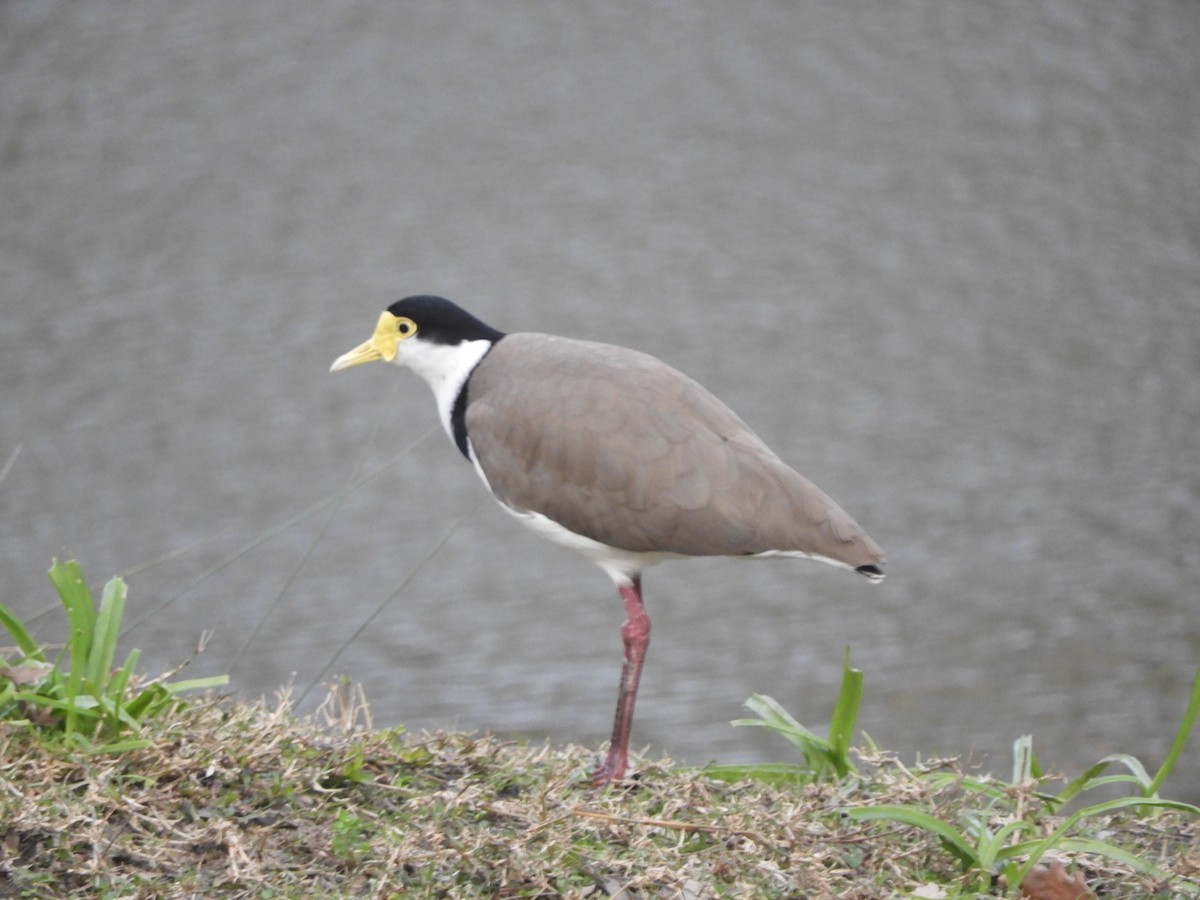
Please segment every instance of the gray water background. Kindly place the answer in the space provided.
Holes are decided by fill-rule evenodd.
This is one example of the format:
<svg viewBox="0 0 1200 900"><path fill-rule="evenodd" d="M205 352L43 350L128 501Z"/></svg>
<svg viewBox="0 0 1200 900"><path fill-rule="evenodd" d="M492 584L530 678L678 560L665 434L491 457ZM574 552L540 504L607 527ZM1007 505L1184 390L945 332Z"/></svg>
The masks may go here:
<svg viewBox="0 0 1200 900"><path fill-rule="evenodd" d="M655 627L633 740L691 763L787 759L789 748L762 732L728 727L751 692L771 693L811 727L826 722L847 644L868 682L859 726L901 755L958 753L1006 775L1012 739L1031 731L1043 762L1073 772L1113 751L1161 761L1200 657L1196 585L1200 564L1200 6L1183 2L572 3L450 4L27 2L0 3L0 467L0 599L27 616L54 604L44 573L52 557L77 557L94 583L172 553L172 558L130 575L131 619L174 597L125 639L156 672L186 657L204 629L213 636L190 674L228 672L248 696L307 684L394 589L408 583L332 668L365 683L377 724L435 725L598 744L607 737L619 668L621 603L598 569L518 527L484 495L471 470L437 432L343 502L284 531L179 596L206 570L428 433L437 420L425 385L383 365L328 376L329 361L368 335L380 308L406 293L442 292L504 330L540 330L629 345L665 358L723 396L780 454L837 498L889 552L889 578L879 587L816 563L697 561L651 569L645 587ZM1191 747L1168 791L1200 800L1200 747Z"/></svg>

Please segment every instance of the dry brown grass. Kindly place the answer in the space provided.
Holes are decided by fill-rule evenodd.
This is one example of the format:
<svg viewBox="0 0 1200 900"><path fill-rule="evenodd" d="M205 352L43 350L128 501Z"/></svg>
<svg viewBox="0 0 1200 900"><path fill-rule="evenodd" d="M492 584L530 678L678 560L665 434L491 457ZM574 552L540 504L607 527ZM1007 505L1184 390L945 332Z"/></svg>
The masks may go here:
<svg viewBox="0 0 1200 900"><path fill-rule="evenodd" d="M0 734L0 897L619 897L630 898L967 896L958 863L927 832L897 825L853 824L841 812L850 806L908 802L951 821L979 797L951 786L932 788L928 780L887 758L872 759L866 774L834 784L778 787L752 782L728 784L663 760L642 762L636 779L620 789L599 792L586 786L595 751L577 747L527 746L491 738L441 733L418 736L364 727L365 706L339 694L313 719L297 719L284 699L270 705L211 700L187 706L145 727L151 746L115 754L69 751L24 728ZM1200 877L1200 823L1185 814L1165 813L1146 818L1115 817L1088 825L1172 874L1172 884L1156 884L1107 859L1080 855L1068 861L1102 897L1167 897L1186 880Z"/></svg>

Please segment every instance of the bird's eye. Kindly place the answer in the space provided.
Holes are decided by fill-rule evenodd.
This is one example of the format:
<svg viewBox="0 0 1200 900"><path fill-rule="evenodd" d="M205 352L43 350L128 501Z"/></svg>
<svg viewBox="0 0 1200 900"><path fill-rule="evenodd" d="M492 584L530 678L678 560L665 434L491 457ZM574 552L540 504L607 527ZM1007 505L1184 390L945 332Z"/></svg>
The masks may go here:
<svg viewBox="0 0 1200 900"><path fill-rule="evenodd" d="M411 336L416 330L416 324L411 319L405 318L399 318L396 327L400 336L405 337Z"/></svg>

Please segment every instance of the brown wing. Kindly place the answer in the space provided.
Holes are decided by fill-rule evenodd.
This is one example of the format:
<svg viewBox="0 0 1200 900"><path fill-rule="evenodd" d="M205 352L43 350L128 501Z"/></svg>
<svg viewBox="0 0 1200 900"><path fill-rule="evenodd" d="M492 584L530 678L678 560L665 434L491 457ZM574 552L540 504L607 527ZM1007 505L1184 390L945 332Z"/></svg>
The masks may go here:
<svg viewBox="0 0 1200 900"><path fill-rule="evenodd" d="M828 558L856 568L883 562L881 550L829 496L780 460L726 405L690 378L648 355L620 347L526 333L505 336L478 366L469 383L466 419L469 438L497 499L518 510L539 512L577 534L630 551L666 551L688 555L744 555L775 551L795 551Z"/></svg>

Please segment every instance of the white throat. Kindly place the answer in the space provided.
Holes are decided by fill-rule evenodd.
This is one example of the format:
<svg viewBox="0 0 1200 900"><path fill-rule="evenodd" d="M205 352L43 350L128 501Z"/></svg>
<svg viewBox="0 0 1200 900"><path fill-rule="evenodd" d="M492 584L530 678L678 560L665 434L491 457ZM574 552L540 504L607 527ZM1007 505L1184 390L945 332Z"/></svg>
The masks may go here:
<svg viewBox="0 0 1200 900"><path fill-rule="evenodd" d="M454 437L451 419L454 403L474 368L492 346L491 341L481 339L453 345L433 343L416 339L401 342L393 363L408 368L425 380L433 391L440 419L447 434L453 442Z"/></svg>

